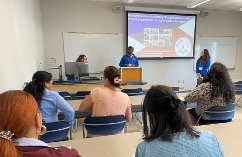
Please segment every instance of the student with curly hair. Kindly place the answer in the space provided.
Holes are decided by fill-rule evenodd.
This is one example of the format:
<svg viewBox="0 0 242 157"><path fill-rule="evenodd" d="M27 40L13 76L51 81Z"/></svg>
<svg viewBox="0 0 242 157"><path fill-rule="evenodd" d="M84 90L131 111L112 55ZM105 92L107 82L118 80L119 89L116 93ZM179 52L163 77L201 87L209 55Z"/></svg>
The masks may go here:
<svg viewBox="0 0 242 157"><path fill-rule="evenodd" d="M58 110L62 111L65 115L65 119L69 124L73 124L74 122L74 115L75 113L73 109L66 101L62 96L60 96L58 92L51 91L52 85L52 74L45 71L38 71L32 76L32 81L26 84L23 90L33 95L37 102L39 106L43 119L46 123L54 122L58 121Z"/></svg>
<svg viewBox="0 0 242 157"><path fill-rule="evenodd" d="M160 85L156 85L151 87L147 92L144 99L143 104L143 109L142 113L143 117L143 127L144 141L139 144L136 149L135 157L180 157L184 156L191 157L205 156L214 157L223 157L223 153L214 133L207 131L199 130L195 130L191 124L191 119L187 111L185 106L177 97L173 90L169 87Z"/></svg>
<svg viewBox="0 0 242 157"><path fill-rule="evenodd" d="M185 101L189 103L190 102L195 102L197 103L197 107L193 110L189 111L193 116L196 122L200 115L202 115L202 119L200 120L200 124L207 123L203 120L207 120L207 116L203 115L204 111L208 109L213 106L225 106L229 105L235 101L235 95L234 86L231 79L230 78L227 68L221 63L215 62L211 67L207 74L203 79L200 85L199 85L195 88L185 97Z"/></svg>

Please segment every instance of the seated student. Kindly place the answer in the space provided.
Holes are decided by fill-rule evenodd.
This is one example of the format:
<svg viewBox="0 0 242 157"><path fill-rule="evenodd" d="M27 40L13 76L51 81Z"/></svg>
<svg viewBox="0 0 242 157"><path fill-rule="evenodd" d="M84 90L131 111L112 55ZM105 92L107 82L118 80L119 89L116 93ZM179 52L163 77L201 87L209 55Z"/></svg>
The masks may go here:
<svg viewBox="0 0 242 157"><path fill-rule="evenodd" d="M128 96L128 95L120 91L120 72L116 67L112 66L109 66L105 68L104 73L104 77L103 81L104 87L98 87L94 88L88 96L84 99L80 105L79 110L82 112L90 110L92 110L92 116L103 116L120 115L124 115L126 119L126 121L131 121L132 117L130 100ZM89 137L92 136L89 133Z"/></svg>
<svg viewBox="0 0 242 157"><path fill-rule="evenodd" d="M207 74L202 81L201 84L196 87L185 97L185 101L188 102L196 102L198 106L194 109L190 110L190 112L193 117L196 123L200 115L202 115L201 119L199 121L199 125L207 123L206 121L207 117L203 115L204 111L208 109L213 106L225 106L230 104L234 102L235 100L235 93L233 84L226 67L222 64L217 62L211 65L211 67Z"/></svg>
<svg viewBox="0 0 242 157"><path fill-rule="evenodd" d="M39 106L43 119L46 123L54 122L58 121L58 110L62 111L65 115L65 119L69 124L73 124L74 122L74 115L75 113L71 106L70 106L62 96L60 96L58 92L51 91L52 85L52 74L45 71L38 71L32 76L32 81L26 84L23 90L33 95L37 102Z"/></svg>
<svg viewBox="0 0 242 157"><path fill-rule="evenodd" d="M76 60L76 62L87 62L87 57L83 54L79 55L79 56Z"/></svg>
<svg viewBox="0 0 242 157"><path fill-rule="evenodd" d="M37 105L36 101L32 95L26 92L18 90L14 90L8 91L0 94L0 120L0 157L38 157L42 156L45 157L81 157L75 149L71 149L66 147L53 148L47 144L39 140L38 139L38 135L43 133L42 124L42 118Z"/></svg>
<svg viewBox="0 0 242 157"><path fill-rule="evenodd" d="M177 96L174 92L170 87L160 85L156 85L151 87L147 92L144 99L143 106L143 125L144 141L139 144L136 149L135 157L180 157L184 156L189 157L199 157L197 156L206 157L223 157L223 152L216 138L215 134L209 131L195 130L191 125L191 119L186 109L185 105L181 103Z"/></svg>
<svg viewBox="0 0 242 157"><path fill-rule="evenodd" d="M87 57L83 54L79 55L79 56L76 60L76 62L82 62L87 63ZM75 79L74 74L69 75L71 74L67 75L65 76L67 76L67 80L70 81L75 81ZM81 80L89 76L89 74L85 74L85 76L79 75L81 77L79 79Z"/></svg>

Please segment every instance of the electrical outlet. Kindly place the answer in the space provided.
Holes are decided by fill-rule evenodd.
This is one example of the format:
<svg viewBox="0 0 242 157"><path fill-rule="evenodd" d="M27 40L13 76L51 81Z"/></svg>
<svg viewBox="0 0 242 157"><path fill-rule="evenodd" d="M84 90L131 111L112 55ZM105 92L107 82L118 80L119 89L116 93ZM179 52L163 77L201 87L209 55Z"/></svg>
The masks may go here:
<svg viewBox="0 0 242 157"><path fill-rule="evenodd" d="M51 58L51 63L56 63L56 58Z"/></svg>

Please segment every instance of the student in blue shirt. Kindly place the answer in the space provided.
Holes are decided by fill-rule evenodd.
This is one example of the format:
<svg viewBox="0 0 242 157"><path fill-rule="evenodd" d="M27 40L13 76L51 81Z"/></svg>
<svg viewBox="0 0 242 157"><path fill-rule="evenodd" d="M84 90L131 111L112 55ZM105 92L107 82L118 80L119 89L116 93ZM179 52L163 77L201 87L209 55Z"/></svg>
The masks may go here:
<svg viewBox="0 0 242 157"><path fill-rule="evenodd" d="M201 54L196 63L196 70L197 78L204 77L207 73L211 63L210 54L209 56L209 51L207 49L203 49L203 52L202 50Z"/></svg>
<svg viewBox="0 0 242 157"><path fill-rule="evenodd" d="M122 57L119 64L120 67L137 67L139 66L138 59L133 53L134 48L131 46L129 46L127 52L128 50L127 54Z"/></svg>
<svg viewBox="0 0 242 157"><path fill-rule="evenodd" d="M60 96L58 92L51 91L53 81L52 80L52 74L45 71L38 71L32 76L32 81L26 84L23 90L33 95L37 102L39 106L42 116L43 120L47 123L54 122L58 121L58 110L62 111L65 115L65 119L69 124L73 124L74 122L74 115L75 113L71 106L70 106L62 96Z"/></svg>
<svg viewBox="0 0 242 157"><path fill-rule="evenodd" d="M144 99L143 104L143 130L144 140L136 147L135 157L224 157L223 152L220 146L214 133L209 131L197 130L193 128L190 116L185 106L177 97L173 90L169 87L160 85L156 85L151 87L147 92Z"/></svg>

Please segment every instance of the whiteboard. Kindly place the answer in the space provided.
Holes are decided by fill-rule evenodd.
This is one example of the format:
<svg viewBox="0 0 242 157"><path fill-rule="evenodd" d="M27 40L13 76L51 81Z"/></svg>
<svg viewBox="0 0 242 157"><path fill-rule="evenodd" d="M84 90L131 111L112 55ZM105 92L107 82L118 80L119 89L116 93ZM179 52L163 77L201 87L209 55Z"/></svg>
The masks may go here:
<svg viewBox="0 0 242 157"><path fill-rule="evenodd" d="M215 62L220 62L225 65L228 69L233 69L235 66L235 61L237 49L237 37L198 37L196 38L195 51L194 70L195 70L196 64L197 59L199 58L200 54L203 49L208 49L210 54L211 60L211 64Z"/></svg>
<svg viewBox="0 0 242 157"><path fill-rule="evenodd" d="M66 62L75 62L79 55L82 54L86 55L88 63L89 63L89 73L99 73L104 71L105 67L110 66L114 66L118 67L119 65L120 60L124 53L123 50L123 38L122 34L118 33L77 33L79 32L72 33L68 32L68 33L63 32L64 51L65 61Z"/></svg>

